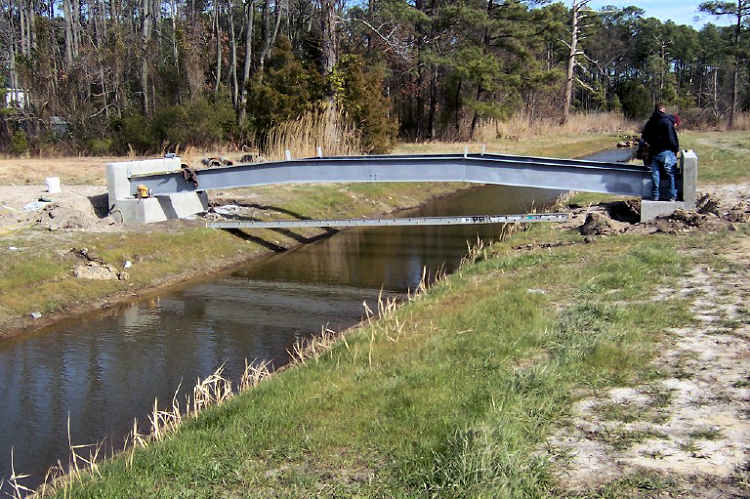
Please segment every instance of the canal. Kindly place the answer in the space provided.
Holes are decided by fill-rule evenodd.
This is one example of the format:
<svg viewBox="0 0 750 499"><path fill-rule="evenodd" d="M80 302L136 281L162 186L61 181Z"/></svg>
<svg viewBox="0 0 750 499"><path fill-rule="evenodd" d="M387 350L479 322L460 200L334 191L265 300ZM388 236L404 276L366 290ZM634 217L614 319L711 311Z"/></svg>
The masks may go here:
<svg viewBox="0 0 750 499"><path fill-rule="evenodd" d="M500 228L496 225L471 226L370 228L346 230L295 250L252 261L229 272L118 308L57 324L49 329L0 342L0 481L11 474L11 448L16 472L32 474L22 484L35 487L52 464L68 460L68 423L73 444L103 443L104 453L121 447L124 434L132 427L134 417L144 421L156 398L169 402L178 388L191 389L197 377L205 377L223 364L227 376L236 379L243 371L245 360L269 360L277 367L287 361L287 348L297 340L317 333L324 327L339 331L357 324L363 318L363 301L376 311L378 293L398 296L418 285L424 268L430 274L454 271L467 249L467 241L495 238ZM556 191L485 186L435 200L407 215L422 216L519 213L551 204L560 193ZM606 151L586 159L620 162L629 158L630 151Z"/></svg>

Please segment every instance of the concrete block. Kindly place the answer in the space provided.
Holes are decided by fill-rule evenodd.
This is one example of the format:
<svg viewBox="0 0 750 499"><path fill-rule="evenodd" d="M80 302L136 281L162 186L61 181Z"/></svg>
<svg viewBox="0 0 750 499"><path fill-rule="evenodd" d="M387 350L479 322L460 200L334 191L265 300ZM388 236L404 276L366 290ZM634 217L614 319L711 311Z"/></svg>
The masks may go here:
<svg viewBox="0 0 750 499"><path fill-rule="evenodd" d="M124 163L110 163L106 165L106 169L108 193L108 205L111 211L118 199L124 199L130 197L130 183L127 172L127 165Z"/></svg>
<svg viewBox="0 0 750 499"><path fill-rule="evenodd" d="M138 175L176 171L180 169L181 161L179 157L172 158L162 158L138 161L118 162L106 164L108 195L109 199L108 204L112 210L117 200L124 199L131 197L134 192L135 186L131 186L130 176Z"/></svg>
<svg viewBox="0 0 750 499"><path fill-rule="evenodd" d="M183 218L206 211L208 207L208 195L204 192L186 192L142 199L130 198L117 200L111 210L112 216L119 222L125 224L138 224L159 222L171 219Z"/></svg>
<svg viewBox="0 0 750 499"><path fill-rule="evenodd" d="M642 199L641 204L641 222L653 220L658 217L671 215L676 209L693 210L696 208L697 194L698 158L694 151L690 150L686 150L682 152L680 164L682 188L682 201L657 201Z"/></svg>
<svg viewBox="0 0 750 499"><path fill-rule="evenodd" d="M206 192L185 192L175 193L164 196L156 196L167 218L182 218L199 213L204 212L208 209L208 197Z"/></svg>
<svg viewBox="0 0 750 499"><path fill-rule="evenodd" d="M645 222L653 220L658 217L671 215L676 209L688 209L685 202L681 201L657 201L642 199L641 204L641 222Z"/></svg>
<svg viewBox="0 0 750 499"><path fill-rule="evenodd" d="M696 208L697 195L698 161L697 155L691 150L684 151L681 158L682 186L683 199L686 209L692 210Z"/></svg>
<svg viewBox="0 0 750 499"><path fill-rule="evenodd" d="M128 168L128 176L131 177L139 175L144 175L175 172L181 169L181 159L176 156L171 158L162 158L147 160L127 162Z"/></svg>
<svg viewBox="0 0 750 499"><path fill-rule="evenodd" d="M116 201L114 206L111 211L111 214L115 220L124 224L149 223L168 220L157 198L138 199L132 198L130 199L121 199Z"/></svg>

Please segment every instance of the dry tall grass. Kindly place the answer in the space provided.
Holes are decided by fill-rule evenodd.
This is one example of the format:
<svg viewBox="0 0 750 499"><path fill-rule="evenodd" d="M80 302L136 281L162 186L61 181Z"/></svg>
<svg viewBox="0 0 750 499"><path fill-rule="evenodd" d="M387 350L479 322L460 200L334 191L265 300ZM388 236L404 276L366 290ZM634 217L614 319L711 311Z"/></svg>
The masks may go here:
<svg viewBox="0 0 750 499"><path fill-rule="evenodd" d="M608 112L599 112L597 113L582 113L572 114L566 124L560 125L558 117L552 116L548 118L532 118L525 113L519 113L507 120L487 122L479 127L475 135L475 140L481 142L491 142L496 139L507 139L518 140L542 137L579 135L583 134L598 133L630 132L636 129L638 125L628 120L620 113Z"/></svg>
<svg viewBox="0 0 750 499"><path fill-rule="evenodd" d="M355 155L361 152L360 132L352 125L348 123L343 111L333 106L326 105L320 110L309 112L295 120L288 121L273 128L269 133L263 148L266 159L271 160L283 160L288 149L294 158L317 156L317 147L320 147L324 156L345 155Z"/></svg>
<svg viewBox="0 0 750 499"><path fill-rule="evenodd" d="M750 130L750 111L745 113L737 113L735 116L734 125L732 129L735 130Z"/></svg>

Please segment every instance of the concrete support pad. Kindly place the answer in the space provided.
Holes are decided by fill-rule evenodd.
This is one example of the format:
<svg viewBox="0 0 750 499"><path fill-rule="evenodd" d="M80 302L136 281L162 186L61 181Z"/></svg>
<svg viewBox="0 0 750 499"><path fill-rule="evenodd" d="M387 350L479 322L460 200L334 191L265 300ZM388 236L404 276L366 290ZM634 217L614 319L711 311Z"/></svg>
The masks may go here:
<svg viewBox="0 0 750 499"><path fill-rule="evenodd" d="M205 191L187 192L175 193L164 196L156 196L165 215L168 219L177 218L182 218L199 213L204 212L208 209L208 197Z"/></svg>
<svg viewBox="0 0 750 499"><path fill-rule="evenodd" d="M122 223L127 224L160 222L170 219L182 218L206 211L208 207L208 198L206 192L191 192L189 193L177 193L169 195L139 199L133 198L117 200L111 212L113 217Z"/></svg>
<svg viewBox="0 0 750 499"><path fill-rule="evenodd" d="M150 173L169 172L179 171L181 167L181 161L179 157L162 158L147 160L110 163L106 165L109 205L112 211L117 201L124 199L131 198L133 193L130 178L133 175Z"/></svg>
<svg viewBox="0 0 750 499"><path fill-rule="evenodd" d="M697 201L698 160L697 156L693 150L687 150L682 153L681 159L682 185L683 199L686 204L686 209L695 209Z"/></svg>
<svg viewBox="0 0 750 499"><path fill-rule="evenodd" d="M645 222L653 220L658 217L671 215L676 209L688 209L685 202L681 201L661 201L645 200L645 199L641 201L641 222Z"/></svg>

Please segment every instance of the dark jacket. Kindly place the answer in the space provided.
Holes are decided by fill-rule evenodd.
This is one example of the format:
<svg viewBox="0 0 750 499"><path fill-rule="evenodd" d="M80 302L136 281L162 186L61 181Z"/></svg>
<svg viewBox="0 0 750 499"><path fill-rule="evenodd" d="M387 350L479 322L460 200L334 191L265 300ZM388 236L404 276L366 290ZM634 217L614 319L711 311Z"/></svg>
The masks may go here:
<svg viewBox="0 0 750 499"><path fill-rule="evenodd" d="M649 144L649 154L653 156L669 149L676 154L679 152L679 141L674 126L674 122L671 115L656 111L649 119L644 128L642 136L644 141Z"/></svg>

